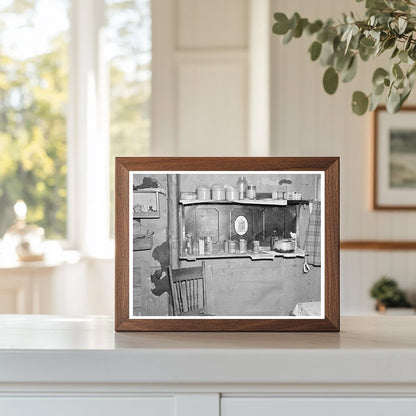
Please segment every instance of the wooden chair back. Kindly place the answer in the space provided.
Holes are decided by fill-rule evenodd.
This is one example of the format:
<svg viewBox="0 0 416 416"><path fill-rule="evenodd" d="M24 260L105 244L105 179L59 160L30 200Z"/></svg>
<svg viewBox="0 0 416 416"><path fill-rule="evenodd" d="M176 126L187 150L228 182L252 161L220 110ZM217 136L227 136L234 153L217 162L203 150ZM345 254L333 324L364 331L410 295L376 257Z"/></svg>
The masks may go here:
<svg viewBox="0 0 416 416"><path fill-rule="evenodd" d="M168 268L169 278L171 289L173 312L174 316L192 316L203 315L207 313L206 306L206 290L205 267L205 261L202 262L202 267L194 267L179 269L173 269L169 266Z"/></svg>

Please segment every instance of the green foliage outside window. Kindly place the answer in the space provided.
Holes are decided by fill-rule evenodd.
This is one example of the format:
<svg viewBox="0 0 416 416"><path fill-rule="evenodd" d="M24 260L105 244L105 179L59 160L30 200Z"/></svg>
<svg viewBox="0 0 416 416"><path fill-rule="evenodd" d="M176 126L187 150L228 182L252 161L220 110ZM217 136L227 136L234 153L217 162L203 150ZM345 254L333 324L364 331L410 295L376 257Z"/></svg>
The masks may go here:
<svg viewBox="0 0 416 416"><path fill-rule="evenodd" d="M50 21L52 13L51 6L60 7L61 17L69 26L69 10L70 0L3 0L0 5L0 239L14 220L13 206L17 199L23 199L28 207L27 221L45 228L47 238L65 239L67 232L67 129L69 53L69 28L62 28ZM110 207L110 236L113 232L114 214L114 156L141 156L149 153L150 121L151 69L151 13L150 0L106 0L107 58L109 75L110 183L109 201ZM16 27L43 30L39 25L39 6L48 9L49 19L44 22L44 29L55 26L56 31L40 53L35 53L23 39L11 39L10 34ZM9 47L12 40L20 47L20 54Z"/></svg>
<svg viewBox="0 0 416 416"><path fill-rule="evenodd" d="M48 50L32 56L29 46L21 51L21 57L5 49L6 40L11 21L28 28L32 27L35 2L25 1L12 1L0 8L0 238L14 220L13 206L17 199L23 199L28 205L28 222L37 224L45 228L48 238L66 238L67 197L66 182L67 169L66 160L66 118L65 113L68 97L68 42L66 30L59 33L51 40Z"/></svg>

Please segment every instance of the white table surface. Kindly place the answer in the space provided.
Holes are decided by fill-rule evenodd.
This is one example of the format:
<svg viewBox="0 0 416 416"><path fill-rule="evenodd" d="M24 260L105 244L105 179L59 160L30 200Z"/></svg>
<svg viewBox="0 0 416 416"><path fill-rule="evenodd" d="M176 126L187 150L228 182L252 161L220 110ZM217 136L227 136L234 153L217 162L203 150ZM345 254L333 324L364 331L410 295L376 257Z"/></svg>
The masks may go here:
<svg viewBox="0 0 416 416"><path fill-rule="evenodd" d="M387 316L345 317L341 319L341 333L114 333L113 319L106 317L91 317L69 318L54 316L42 316L2 315L0 319L0 383L126 383L207 385L212 384L237 384L300 383L305 384L358 383L409 383L416 386L416 316Z"/></svg>

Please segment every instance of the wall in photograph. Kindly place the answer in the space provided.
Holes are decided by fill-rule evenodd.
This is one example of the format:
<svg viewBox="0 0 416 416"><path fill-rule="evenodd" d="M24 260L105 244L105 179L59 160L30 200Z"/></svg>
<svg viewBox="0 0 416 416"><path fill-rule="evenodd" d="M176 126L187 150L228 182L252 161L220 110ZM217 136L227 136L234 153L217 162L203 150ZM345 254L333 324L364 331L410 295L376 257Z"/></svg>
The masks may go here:
<svg viewBox="0 0 416 416"><path fill-rule="evenodd" d="M133 228L133 235L142 236L148 233L152 234L152 247L149 249L133 251L133 282L134 314L155 315L168 315L168 294L169 286L165 271L169 261L168 228L167 203L167 175L153 174L149 175L135 174L133 180L133 185L139 187L144 185L154 187L152 180L166 193L159 196L160 218L143 218L138 221L134 221Z"/></svg>
<svg viewBox="0 0 416 416"><path fill-rule="evenodd" d="M321 268L312 266L308 274L303 274L303 258L276 258L271 261L255 261L245 258L239 259L213 259L205 260L207 268L207 299L209 311L215 311L215 315L243 315L249 311L253 315L278 315L287 316L295 307L297 303L312 301L320 301L320 277ZM283 175L261 174L243 174L249 184L255 185L258 193L269 193L280 188L279 181L284 180L288 191L301 193L303 199L314 200L317 196L317 175L305 175L287 174ZM216 184L236 186L237 180L242 175L234 174L225 175L217 174L192 175L182 174L179 180L180 192L195 192L197 186L203 184L209 187ZM300 216L299 237L301 246L304 241L306 229L309 219L309 205L302 205L299 210ZM200 266L202 261L195 262L180 260L180 268Z"/></svg>

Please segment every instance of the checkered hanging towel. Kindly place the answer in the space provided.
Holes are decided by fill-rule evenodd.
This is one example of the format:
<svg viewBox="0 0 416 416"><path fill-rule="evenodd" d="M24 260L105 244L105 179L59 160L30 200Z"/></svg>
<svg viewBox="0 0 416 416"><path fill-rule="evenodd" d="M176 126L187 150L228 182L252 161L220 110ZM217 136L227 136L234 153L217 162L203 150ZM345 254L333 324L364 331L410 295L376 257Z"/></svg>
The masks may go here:
<svg viewBox="0 0 416 416"><path fill-rule="evenodd" d="M308 226L306 231L305 244L304 248L305 252L308 256L307 260L309 264L316 266L321 266L321 201L316 201L318 202L313 202L312 211L310 215L309 220Z"/></svg>

